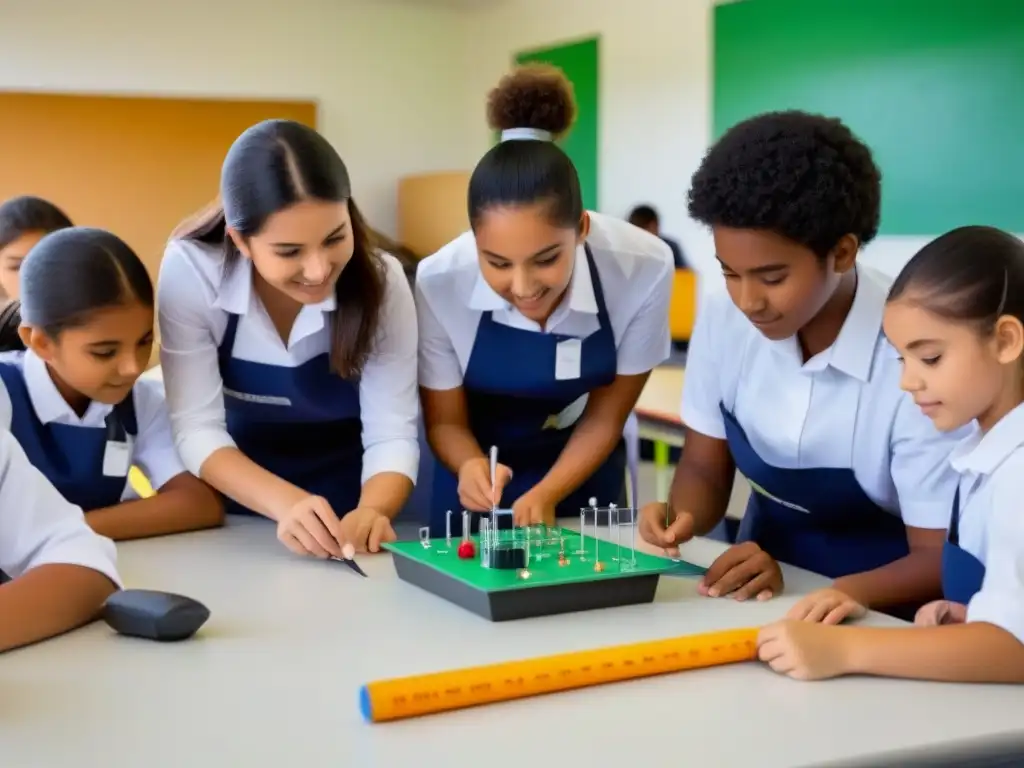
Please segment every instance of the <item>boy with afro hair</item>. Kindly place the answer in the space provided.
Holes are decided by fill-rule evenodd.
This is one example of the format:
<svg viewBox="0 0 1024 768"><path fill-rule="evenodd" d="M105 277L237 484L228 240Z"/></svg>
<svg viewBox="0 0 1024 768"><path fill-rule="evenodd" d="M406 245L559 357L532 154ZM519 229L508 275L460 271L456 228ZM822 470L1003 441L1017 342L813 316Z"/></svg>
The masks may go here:
<svg viewBox="0 0 1024 768"><path fill-rule="evenodd" d="M946 459L961 433L940 434L901 386L901 363L880 328L890 279L857 263L858 252L879 232L881 176L868 147L837 119L792 110L761 115L736 124L710 149L693 178L689 198L689 215L711 228L727 291L709 297L700 311L690 345L682 400L685 446L666 504L650 504L642 511L641 534L648 542L674 553L681 542L710 531L723 519L738 468L753 488L736 543L714 562L700 584L702 595L764 600L780 592L783 584L780 561L833 578L832 586L803 598L788 617L833 624L873 608L903 615L941 594L941 549L957 480Z"/></svg>

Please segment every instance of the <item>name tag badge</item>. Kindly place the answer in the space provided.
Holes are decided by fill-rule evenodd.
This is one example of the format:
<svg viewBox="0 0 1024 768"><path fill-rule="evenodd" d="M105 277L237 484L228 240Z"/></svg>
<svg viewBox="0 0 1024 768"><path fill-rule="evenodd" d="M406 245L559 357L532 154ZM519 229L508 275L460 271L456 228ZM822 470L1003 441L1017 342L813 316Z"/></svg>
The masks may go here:
<svg viewBox="0 0 1024 768"><path fill-rule="evenodd" d="M103 475L107 477L124 477L128 475L131 463L131 446L129 442L111 441L106 441L103 463Z"/></svg>
<svg viewBox="0 0 1024 768"><path fill-rule="evenodd" d="M556 357L555 376L556 380L571 380L580 378L581 374L582 340L578 339L568 339L558 343L556 347Z"/></svg>

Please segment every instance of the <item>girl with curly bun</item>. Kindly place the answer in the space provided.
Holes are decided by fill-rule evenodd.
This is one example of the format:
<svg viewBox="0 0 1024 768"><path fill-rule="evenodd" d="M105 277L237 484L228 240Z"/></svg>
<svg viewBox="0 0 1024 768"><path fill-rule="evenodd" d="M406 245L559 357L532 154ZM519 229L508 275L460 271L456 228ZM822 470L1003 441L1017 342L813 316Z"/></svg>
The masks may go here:
<svg viewBox="0 0 1024 768"><path fill-rule="evenodd" d="M576 113L570 85L557 69L534 64L509 73L490 94L487 111L490 126L500 132L500 141L485 154L472 173L467 196L471 229L420 263L416 289L420 336L420 381L427 438L439 462L432 489L431 524L435 536L443 530L447 510L487 511L495 504L512 509L515 524L552 523L557 515L575 515L595 497L600 505L621 502L626 465L622 429L652 369L667 358L670 342L667 320L674 264L669 247L656 237L625 222L584 210L576 167L554 141L569 130ZM493 483L487 453L496 446L499 460Z"/></svg>

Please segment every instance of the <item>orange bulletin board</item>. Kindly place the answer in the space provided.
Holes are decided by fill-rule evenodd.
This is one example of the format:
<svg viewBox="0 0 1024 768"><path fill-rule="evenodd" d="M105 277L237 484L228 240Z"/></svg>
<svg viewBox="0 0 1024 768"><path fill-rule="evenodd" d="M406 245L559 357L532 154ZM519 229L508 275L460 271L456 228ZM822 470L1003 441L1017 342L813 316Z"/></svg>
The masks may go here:
<svg viewBox="0 0 1024 768"><path fill-rule="evenodd" d="M267 118L288 118L316 127L317 107L315 102L258 101L0 92L0 200L23 194L39 195L56 203L76 224L101 227L117 234L129 243L148 265L155 279L168 235L180 220L217 196L221 163L230 145L245 128Z"/></svg>

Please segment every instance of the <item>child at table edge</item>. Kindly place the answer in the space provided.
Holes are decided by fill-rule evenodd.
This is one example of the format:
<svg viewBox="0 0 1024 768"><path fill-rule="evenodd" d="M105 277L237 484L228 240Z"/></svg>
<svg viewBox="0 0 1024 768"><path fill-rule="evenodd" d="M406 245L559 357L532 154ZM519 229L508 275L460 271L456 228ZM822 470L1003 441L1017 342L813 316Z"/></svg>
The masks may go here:
<svg viewBox="0 0 1024 768"><path fill-rule="evenodd" d="M884 320L886 334L904 358L902 385L941 430L951 430L970 423L974 430L956 447L949 460L961 478L951 505L949 528L943 554L943 599L921 607L911 628L847 627L785 621L764 627L758 638L759 657L778 672L799 679L822 679L851 673L956 682L1024 682L1024 517L1020 502L1024 488L1024 242L998 229L974 226L953 230L927 245L907 265L891 288Z"/></svg>
<svg viewBox="0 0 1024 768"><path fill-rule="evenodd" d="M6 430L0 430L0 567L12 580L0 585L0 653L55 636L93 621L107 598L122 586L116 567L116 555L113 542L97 534L86 524L81 509L67 502L31 463L13 435Z"/></svg>

